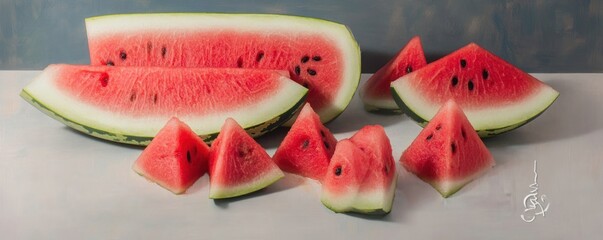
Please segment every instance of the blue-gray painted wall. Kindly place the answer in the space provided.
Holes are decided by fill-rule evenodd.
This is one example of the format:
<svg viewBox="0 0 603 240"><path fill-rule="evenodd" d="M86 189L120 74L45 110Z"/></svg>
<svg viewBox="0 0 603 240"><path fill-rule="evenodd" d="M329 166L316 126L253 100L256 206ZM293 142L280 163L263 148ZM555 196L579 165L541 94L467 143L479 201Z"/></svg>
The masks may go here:
<svg viewBox="0 0 603 240"><path fill-rule="evenodd" d="M84 22L84 18L104 14L139 12L242 12L291 14L323 18L343 23L349 26L360 45L362 52L362 72L373 72L393 55L414 35L420 35L429 61L435 59L473 41L523 69L530 72L603 72L603 0L517 0L509 1L487 0L458 0L377 0L369 1L355 0L343 1L299 0L275 1L260 0L252 1L239 0L213 1L189 0L176 1L159 0L0 0L0 69L41 69L51 63L89 63Z"/></svg>

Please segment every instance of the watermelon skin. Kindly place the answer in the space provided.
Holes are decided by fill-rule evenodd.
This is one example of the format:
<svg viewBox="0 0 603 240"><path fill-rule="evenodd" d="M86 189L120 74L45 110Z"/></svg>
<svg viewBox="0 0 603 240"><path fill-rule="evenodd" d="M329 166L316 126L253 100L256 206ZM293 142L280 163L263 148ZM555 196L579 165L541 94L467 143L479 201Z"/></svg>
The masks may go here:
<svg viewBox="0 0 603 240"><path fill-rule="evenodd" d="M419 69L427 64L419 35L415 36L385 65L372 75L363 86L360 92L360 96L364 104L365 110L376 113L385 114L400 114L402 112L394 100L390 88L391 82L411 72Z"/></svg>
<svg viewBox="0 0 603 240"><path fill-rule="evenodd" d="M93 136L113 141L137 145L147 145L168 119L175 116L190 124L191 128L207 142L211 142L217 135L224 119L231 116L239 120L248 132L254 136L259 136L274 129L287 121L295 114L305 101L306 89L287 78L281 71L245 69L209 68L119 67L69 65L58 64L48 66L37 78L22 90L21 95L28 102L46 114L75 129ZM249 114L249 109L254 109L255 114Z"/></svg>
<svg viewBox="0 0 603 240"><path fill-rule="evenodd" d="M294 123L274 154L273 160L283 171L291 173L321 181L325 174L331 158L334 152L337 141L332 133L321 122L318 115L314 111L310 104L306 103L300 112Z"/></svg>
<svg viewBox="0 0 603 240"><path fill-rule="evenodd" d="M364 180L369 168L368 160L365 153L349 139L342 139L336 146L334 154L328 167L327 173L324 178L322 185L321 202L329 209L337 213L352 212L357 210L354 206L356 202L359 190L361 185Z"/></svg>
<svg viewBox="0 0 603 240"><path fill-rule="evenodd" d="M392 153L392 149L390 141L383 127L379 125L367 125L362 128L349 139L364 152L370 167L358 191L358 195L354 207L358 212L372 214L386 214L391 211L395 194L397 176L396 165Z"/></svg>
<svg viewBox="0 0 603 240"><path fill-rule="evenodd" d="M284 174L272 160L263 148L232 118L228 118L225 122L218 137L212 145L209 164L210 184L210 189L209 198L214 199L218 199L235 197L247 194L264 188L284 177Z"/></svg>
<svg viewBox="0 0 603 240"><path fill-rule="evenodd" d="M495 165L493 157L471 125L461 109L454 101L450 100L442 106L436 115L419 134L411 144L403 153L400 159L401 164L405 169L431 185L444 197L448 197L456 192L472 180L482 175Z"/></svg>
<svg viewBox="0 0 603 240"><path fill-rule="evenodd" d="M402 77L392 82L391 88L395 101L406 114L423 126L432 118L440 107L449 99L454 99L463 110L474 128L481 137L491 137L515 129L534 119L547 109L557 98L559 93L554 89L528 74L520 70L474 43L472 43L416 71Z"/></svg>
<svg viewBox="0 0 603 240"><path fill-rule="evenodd" d="M187 124L174 117L170 119L157 135L141 154L132 167L135 172L153 182L176 194L184 193L197 180L207 172L210 149L190 128Z"/></svg>
<svg viewBox="0 0 603 240"><path fill-rule="evenodd" d="M143 66L217 67L275 69L288 70L293 80L310 89L307 99L317 111L324 123L336 118L347 107L358 85L360 77L360 50L347 26L325 20L303 17L267 14L172 13L164 14L127 14L102 16L85 19L92 65Z"/></svg>

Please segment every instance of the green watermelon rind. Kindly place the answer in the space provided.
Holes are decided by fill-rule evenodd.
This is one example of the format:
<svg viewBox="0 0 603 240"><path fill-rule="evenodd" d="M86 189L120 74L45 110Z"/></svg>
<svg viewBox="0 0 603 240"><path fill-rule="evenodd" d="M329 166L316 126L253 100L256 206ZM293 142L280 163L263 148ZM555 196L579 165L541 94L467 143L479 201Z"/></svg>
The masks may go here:
<svg viewBox="0 0 603 240"><path fill-rule="evenodd" d="M94 127L78 122L66 117L37 99L25 89L23 89L20 94L23 99L50 117L78 131L102 139L122 143L134 145L145 146L150 143L154 136L140 136L125 134L121 134ZM268 121L255 125L243 128L252 136L257 137L267 133L277 128L294 116L294 114L304 105L307 94L307 90L295 105L286 111ZM217 136L219 131L216 132L199 135L206 143L210 144Z"/></svg>
<svg viewBox="0 0 603 240"><path fill-rule="evenodd" d="M350 51L348 55L344 56L347 61L350 61L348 71L343 73L343 76L348 76L342 79L342 85L339 91L340 93L336 95L336 102L317 111L322 123L328 123L334 120L342 114L349 105L355 94L360 82L361 74L361 52L360 47L354 37L350 28L343 24L321 18L281 14L234 13L206 12L183 12L181 13L152 13L152 15L175 16L235 16L252 17L260 19L265 18L281 18L286 19L301 20L306 22L306 24L315 23L322 26L330 26L332 33L336 30L340 31L342 36L345 34L345 44L337 44L340 46L345 45L344 53ZM151 15L148 13L127 13L125 14L113 14L89 17L85 19L86 25L97 20L119 17ZM289 128L293 123L295 116L281 125Z"/></svg>
<svg viewBox="0 0 603 240"><path fill-rule="evenodd" d="M337 197L333 196L327 193L323 193L321 197L321 201L325 207L336 213L358 213L370 215L386 215L390 213L393 207L395 197L395 193L397 180L397 175L396 173L390 186L386 193L382 192L369 193L365 195L375 194L380 195L386 194L385 195L386 202L372 201L374 198L360 196L364 194L359 192L355 194L353 203L351 205L344 207L334 206L342 200ZM346 196L343 198L351 198L351 196Z"/></svg>
<svg viewBox="0 0 603 240"><path fill-rule="evenodd" d="M209 199L221 199L237 197L245 195L265 188L273 184L281 179L286 175L276 167L269 172L251 182L250 182L236 186L219 186L216 184L211 184L210 188Z"/></svg>
<svg viewBox="0 0 603 240"><path fill-rule="evenodd" d="M475 129L478 134L481 138L486 138L498 135L513 130L522 126L528 123L536 118L546 111L556 100L559 95L558 93L553 97L551 98L545 103L543 108L537 109L530 116L526 116L519 121L509 124L505 126L490 128L482 129ZM393 98L398 105L402 111L404 113L416 122L422 127L425 127L430 120L428 117L422 116L418 113L419 111L407 105L403 99L402 99L401 95L393 85L390 89L391 89Z"/></svg>

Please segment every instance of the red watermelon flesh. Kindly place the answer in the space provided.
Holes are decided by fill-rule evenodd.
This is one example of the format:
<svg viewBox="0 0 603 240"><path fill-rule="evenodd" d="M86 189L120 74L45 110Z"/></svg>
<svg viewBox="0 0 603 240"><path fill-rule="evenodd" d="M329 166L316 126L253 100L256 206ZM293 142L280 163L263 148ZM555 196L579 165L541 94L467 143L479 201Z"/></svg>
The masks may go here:
<svg viewBox="0 0 603 240"><path fill-rule="evenodd" d="M228 118L225 122L218 137L212 145L209 164L210 184L210 198L214 199L236 197L262 189L282 178L284 174L272 160L263 147L258 144L235 120Z"/></svg>
<svg viewBox="0 0 603 240"><path fill-rule="evenodd" d="M369 169L359 189L358 196L354 205L357 210L369 213L386 213L390 212L392 208L396 185L397 175L395 162L392 153L392 147L383 127L379 125L369 125L362 128L349 139L366 154Z"/></svg>
<svg viewBox="0 0 603 240"><path fill-rule="evenodd" d="M333 135L321 122L318 116L313 110L310 104L306 103L299 115L273 156L273 160L283 171L311 178L320 181L325 175L330 159L334 152L337 141Z"/></svg>
<svg viewBox="0 0 603 240"><path fill-rule="evenodd" d="M400 111L393 98L390 87L391 82L405 75L421 68L427 64L420 38L419 36L415 36L385 65L372 75L362 87L360 95L367 111L389 113L399 113Z"/></svg>
<svg viewBox="0 0 603 240"><path fill-rule="evenodd" d="M207 172L210 149L189 127L188 125L174 117L170 119L151 142L145 149L133 165L133 170L151 181L156 183L170 191L176 194L184 193L194 182Z"/></svg>
<svg viewBox="0 0 603 240"><path fill-rule="evenodd" d="M514 129L532 120L545 110L555 101L559 93L547 85L477 45L472 43L420 69L395 80L391 85L395 101L405 113L422 125L429 121L446 101L453 99L462 108L472 125L482 137L494 135Z"/></svg>
<svg viewBox="0 0 603 240"><path fill-rule="evenodd" d="M86 20L86 25L91 61L91 65L141 66L219 67L273 69L287 70L293 80L310 89L307 100L317 109L322 121L326 122L338 116L348 104L357 86L360 74L359 48L346 26L327 21L301 17L277 15L247 14L200 14L130 14L95 17Z"/></svg>
<svg viewBox="0 0 603 240"><path fill-rule="evenodd" d="M436 115L420 133L407 149L403 153L400 160L402 165L410 172L414 174L424 181L432 185L442 196L447 197L455 193L466 184L483 174L495 164L492 156L469 122L461 109L454 101L450 100L443 105Z"/></svg>
<svg viewBox="0 0 603 240"><path fill-rule="evenodd" d="M367 163L369 160L364 152L349 139L345 139L338 142L333 157L332 157L322 184L321 202L328 208L335 212L344 212L355 211L354 205L356 202L360 188L370 167Z"/></svg>

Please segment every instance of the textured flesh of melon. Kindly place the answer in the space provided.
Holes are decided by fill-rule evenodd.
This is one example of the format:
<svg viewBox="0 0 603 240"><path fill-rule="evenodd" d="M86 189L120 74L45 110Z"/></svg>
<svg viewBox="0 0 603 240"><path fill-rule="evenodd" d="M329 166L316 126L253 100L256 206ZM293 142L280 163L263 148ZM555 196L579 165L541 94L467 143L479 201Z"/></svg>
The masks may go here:
<svg viewBox="0 0 603 240"><path fill-rule="evenodd" d="M359 48L350 31L343 25L323 20L303 17L263 14L209 14L205 13L187 14L130 14L102 16L86 19L86 24L92 65L108 64L108 60L114 65L141 65L203 67L241 67L248 68L281 69L289 71L292 79L309 88L308 100L315 108L323 123L332 120L346 108L354 94L360 77L360 53ZM127 54L124 59L122 53Z"/></svg>
<svg viewBox="0 0 603 240"><path fill-rule="evenodd" d="M195 132L206 140L212 140L217 134L226 117L233 117L253 135L257 136L277 127L273 125L288 120L303 103L307 90L276 71L244 69L154 68L85 66L65 65L50 65L31 83L23 89L21 96L48 115L78 130L94 136L114 141L140 145L146 145L171 116L176 116L188 123ZM256 114L249 114L251 110Z"/></svg>

